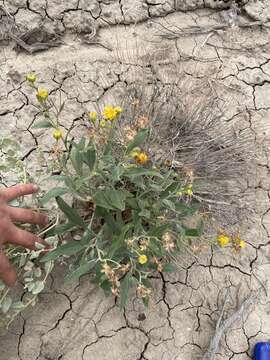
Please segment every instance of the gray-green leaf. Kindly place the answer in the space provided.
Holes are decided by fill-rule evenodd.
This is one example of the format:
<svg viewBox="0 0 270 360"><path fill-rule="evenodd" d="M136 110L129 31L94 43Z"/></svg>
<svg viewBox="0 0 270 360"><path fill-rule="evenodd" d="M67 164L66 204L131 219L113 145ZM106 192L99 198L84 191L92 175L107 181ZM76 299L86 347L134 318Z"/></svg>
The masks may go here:
<svg viewBox="0 0 270 360"><path fill-rule="evenodd" d="M149 134L149 130L147 129L141 129L130 144L129 144L127 148L126 153L130 153L133 149L141 145L145 140Z"/></svg>
<svg viewBox="0 0 270 360"><path fill-rule="evenodd" d="M50 190L45 194L41 200L41 201L43 205L45 204L52 198L66 194L69 190L66 188L58 187L60 188L54 188Z"/></svg>
<svg viewBox="0 0 270 360"><path fill-rule="evenodd" d="M56 200L59 207L65 215L66 215L70 222L83 228L87 227L83 220L78 213L77 210L69 206L61 197L57 197Z"/></svg>

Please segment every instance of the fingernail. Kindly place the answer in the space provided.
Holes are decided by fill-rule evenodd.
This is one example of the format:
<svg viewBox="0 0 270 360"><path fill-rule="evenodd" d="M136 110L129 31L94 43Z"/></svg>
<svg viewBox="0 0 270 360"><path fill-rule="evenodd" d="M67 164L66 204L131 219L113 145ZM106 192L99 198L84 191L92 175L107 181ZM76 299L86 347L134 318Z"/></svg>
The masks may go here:
<svg viewBox="0 0 270 360"><path fill-rule="evenodd" d="M33 187L33 189L36 193L39 189L38 185L34 184Z"/></svg>

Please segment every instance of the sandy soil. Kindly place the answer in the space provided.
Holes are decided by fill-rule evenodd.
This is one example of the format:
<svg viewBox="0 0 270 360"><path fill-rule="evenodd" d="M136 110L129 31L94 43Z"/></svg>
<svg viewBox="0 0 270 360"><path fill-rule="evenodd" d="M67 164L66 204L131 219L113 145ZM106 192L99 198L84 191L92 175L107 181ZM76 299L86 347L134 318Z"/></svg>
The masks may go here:
<svg viewBox="0 0 270 360"><path fill-rule="evenodd" d="M104 102L112 96L121 95L122 84L131 82L130 64L140 56L162 52L162 59L147 69L148 77L167 81L175 76L173 64L180 62L182 72L198 84L206 79L214 87L227 121L239 131L249 128L255 140L249 145L256 148L258 159L256 176L245 178L245 190L239 196L256 195L254 215L244 230L244 235L248 245L241 255L210 250L196 261L187 257L182 271L170 277L163 276L156 280L155 307L146 312L137 301L130 303L124 314L120 314L113 300L105 298L103 293L90 285L86 277L69 286L63 285L61 268L55 272L35 308L28 310L14 322L8 332L0 334L1 360L89 360L94 358L98 360L185 360L202 359L212 338L226 297L225 318L230 316L249 295L254 290L265 284L265 291L270 273L269 259L270 207L269 147L270 95L270 0L240 1L228 11L231 1L188 0L8 0L3 1L16 25L11 31L16 36L8 40L10 24L0 9L0 73L0 107L1 135L12 133L21 143L25 152L25 162L30 169L35 167L36 149L38 145L48 150L50 143L49 137L42 131L30 131L30 125L38 119L33 98L24 83L25 74L34 70L53 94L59 88L67 92L68 101L64 113L64 126L71 124L96 102ZM218 353L212 359L225 359L242 360L251 359L252 348L257 341L268 340L270 336L269 300L263 290L243 317L239 318L222 337ZM26 39L23 48L18 45L18 35L33 29ZM37 42L44 51L35 52Z"/></svg>

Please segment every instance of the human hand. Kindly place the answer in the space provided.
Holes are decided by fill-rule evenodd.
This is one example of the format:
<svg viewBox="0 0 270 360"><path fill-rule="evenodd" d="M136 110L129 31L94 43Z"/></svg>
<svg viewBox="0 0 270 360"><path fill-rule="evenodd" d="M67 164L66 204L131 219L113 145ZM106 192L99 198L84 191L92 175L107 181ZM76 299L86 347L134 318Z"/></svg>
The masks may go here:
<svg viewBox="0 0 270 360"><path fill-rule="evenodd" d="M45 225L49 222L47 216L31 211L33 210L14 207L8 204L13 200L22 196L36 193L38 190L38 186L31 184L27 184L23 185L18 185L8 188L0 189L0 279L2 279L6 285L11 286L15 284L17 276L13 267L6 256L3 251L3 247L5 243L9 243L21 246L35 251L35 243L37 242L46 245L44 241L35 235L27 231L21 229L15 226L13 222L17 222L41 225Z"/></svg>

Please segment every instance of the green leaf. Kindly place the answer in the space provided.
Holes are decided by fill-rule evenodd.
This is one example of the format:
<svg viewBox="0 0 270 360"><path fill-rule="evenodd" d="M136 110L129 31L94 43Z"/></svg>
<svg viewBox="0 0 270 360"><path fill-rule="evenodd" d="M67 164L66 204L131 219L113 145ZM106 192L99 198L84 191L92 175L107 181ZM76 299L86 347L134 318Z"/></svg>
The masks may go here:
<svg viewBox="0 0 270 360"><path fill-rule="evenodd" d="M154 227L150 229L148 235L151 236L160 238L164 233L166 231L170 228L170 224L166 224L162 225L159 226L155 227Z"/></svg>
<svg viewBox="0 0 270 360"><path fill-rule="evenodd" d="M133 282L132 273L130 272L129 271L121 282L120 289L120 308L122 311L127 303L128 298L128 294Z"/></svg>
<svg viewBox="0 0 270 360"><path fill-rule="evenodd" d="M124 191L112 189L107 189L109 190L101 190L97 191L93 197L93 199L97 206L108 209L113 210L118 209L122 211L125 210L125 202L127 194Z"/></svg>
<svg viewBox="0 0 270 360"><path fill-rule="evenodd" d="M4 288L5 290L5 285L0 279L0 290L1 292ZM24 265L23 263L22 267ZM21 266L20 265L20 267L21 267Z"/></svg>
<svg viewBox="0 0 270 360"><path fill-rule="evenodd" d="M45 194L41 200L41 202L43 205L45 204L52 198L66 194L68 191L68 189L66 188L62 188L58 187L60 188L54 188L50 190Z"/></svg>
<svg viewBox="0 0 270 360"><path fill-rule="evenodd" d="M130 144L128 146L126 150L127 155L128 154L135 148L140 146L145 140L149 134L149 130L147 129L141 129Z"/></svg>
<svg viewBox="0 0 270 360"><path fill-rule="evenodd" d="M200 237L202 235L204 228L204 224L202 220L200 220L196 228L190 228L183 226L183 227L185 231L185 235L191 237Z"/></svg>
<svg viewBox="0 0 270 360"><path fill-rule="evenodd" d="M44 289L45 285L43 281L36 281L33 285L32 289L31 290L32 294L36 295L38 294Z"/></svg>
<svg viewBox="0 0 270 360"><path fill-rule="evenodd" d="M174 182L172 183L168 186L166 188L160 195L161 198L165 198L171 194L173 194L180 190L181 188L181 184L178 182Z"/></svg>
<svg viewBox="0 0 270 360"><path fill-rule="evenodd" d="M171 200L166 199L165 198L162 202L165 207L173 211L174 211L176 210L175 205Z"/></svg>
<svg viewBox="0 0 270 360"><path fill-rule="evenodd" d="M82 175L83 160L83 156L81 152L75 147L73 147L70 156L70 158L73 166L78 175Z"/></svg>
<svg viewBox="0 0 270 360"><path fill-rule="evenodd" d="M150 169L140 168L130 168L125 172L125 176L130 178L134 178L144 176L155 176L161 178L162 178L162 176L158 171Z"/></svg>
<svg viewBox="0 0 270 360"><path fill-rule="evenodd" d="M75 254L85 248L85 245L83 245L79 242L81 241L72 241L68 243L60 246L56 249L52 251L51 251L41 258L43 259L39 260L42 262L52 261L55 260L61 256L70 256Z"/></svg>
<svg viewBox="0 0 270 360"><path fill-rule="evenodd" d="M171 263L168 263L164 265L163 266L162 272L176 272L178 270L176 266L175 265Z"/></svg>
<svg viewBox="0 0 270 360"><path fill-rule="evenodd" d="M61 235L69 231L75 227L75 224L70 222L67 223L58 225L59 226L56 226L47 232L46 236L48 237L56 235Z"/></svg>
<svg viewBox="0 0 270 360"><path fill-rule="evenodd" d="M112 286L111 281L110 283L108 279L106 279L99 284L100 286L104 291L106 297L110 296L111 294L111 290Z"/></svg>
<svg viewBox="0 0 270 360"><path fill-rule="evenodd" d="M138 215L141 217L146 217L144 218L150 219L151 217L151 213L150 211L146 209L142 209L139 213Z"/></svg>
<svg viewBox="0 0 270 360"><path fill-rule="evenodd" d="M7 296L6 296L1 304L1 308L3 313L6 314L10 308L12 304L12 300L11 297Z"/></svg>
<svg viewBox="0 0 270 360"><path fill-rule="evenodd" d="M46 263L45 261L44 268L44 269L47 274L51 272L54 266L54 265L53 261L47 261Z"/></svg>
<svg viewBox="0 0 270 360"><path fill-rule="evenodd" d="M117 182L121 180L121 176L122 176L125 170L122 165L118 165L114 167L112 171L112 176L111 174L112 181Z"/></svg>
<svg viewBox="0 0 270 360"><path fill-rule="evenodd" d="M24 307L24 306L23 302L19 301L15 302L14 302L11 307L12 307L12 309L16 311L16 310L18 311L23 309Z"/></svg>
<svg viewBox="0 0 270 360"><path fill-rule="evenodd" d="M94 171L93 170L95 166L96 160L96 150L93 148L88 150L83 154L83 160L88 166L90 170L90 171Z"/></svg>
<svg viewBox="0 0 270 360"><path fill-rule="evenodd" d="M50 121L46 120L42 120L38 122L31 127L34 129L39 129L52 128L53 126Z"/></svg>
<svg viewBox="0 0 270 360"><path fill-rule="evenodd" d="M188 205L182 202L176 202L175 204L175 208L176 212L180 213L184 215L193 215L198 209L200 205L198 204L200 203L196 203L188 204Z"/></svg>
<svg viewBox="0 0 270 360"><path fill-rule="evenodd" d="M88 230L84 233L84 234L80 240L74 240L60 246L54 250L48 253L44 256L42 257L41 262L45 262L54 260L61 256L71 256L76 254L82 250L89 245L90 240L94 237L94 233Z"/></svg>
<svg viewBox="0 0 270 360"><path fill-rule="evenodd" d="M146 309L147 308L149 307L149 296L142 298L143 303Z"/></svg>
<svg viewBox="0 0 270 360"><path fill-rule="evenodd" d="M78 268L68 275L66 277L65 281L69 282L70 281L79 278L83 275L87 273L92 269L95 267L96 263L94 260L92 260L79 266Z"/></svg>
<svg viewBox="0 0 270 360"><path fill-rule="evenodd" d="M83 220L75 209L69 206L61 197L57 197L56 200L59 207L65 215L66 215L70 222L83 228L87 227Z"/></svg>
<svg viewBox="0 0 270 360"><path fill-rule="evenodd" d="M160 244L155 241L156 240L151 239L151 241L149 243L149 249L151 249L151 250L155 255L160 256L161 254L161 250L159 245Z"/></svg>

